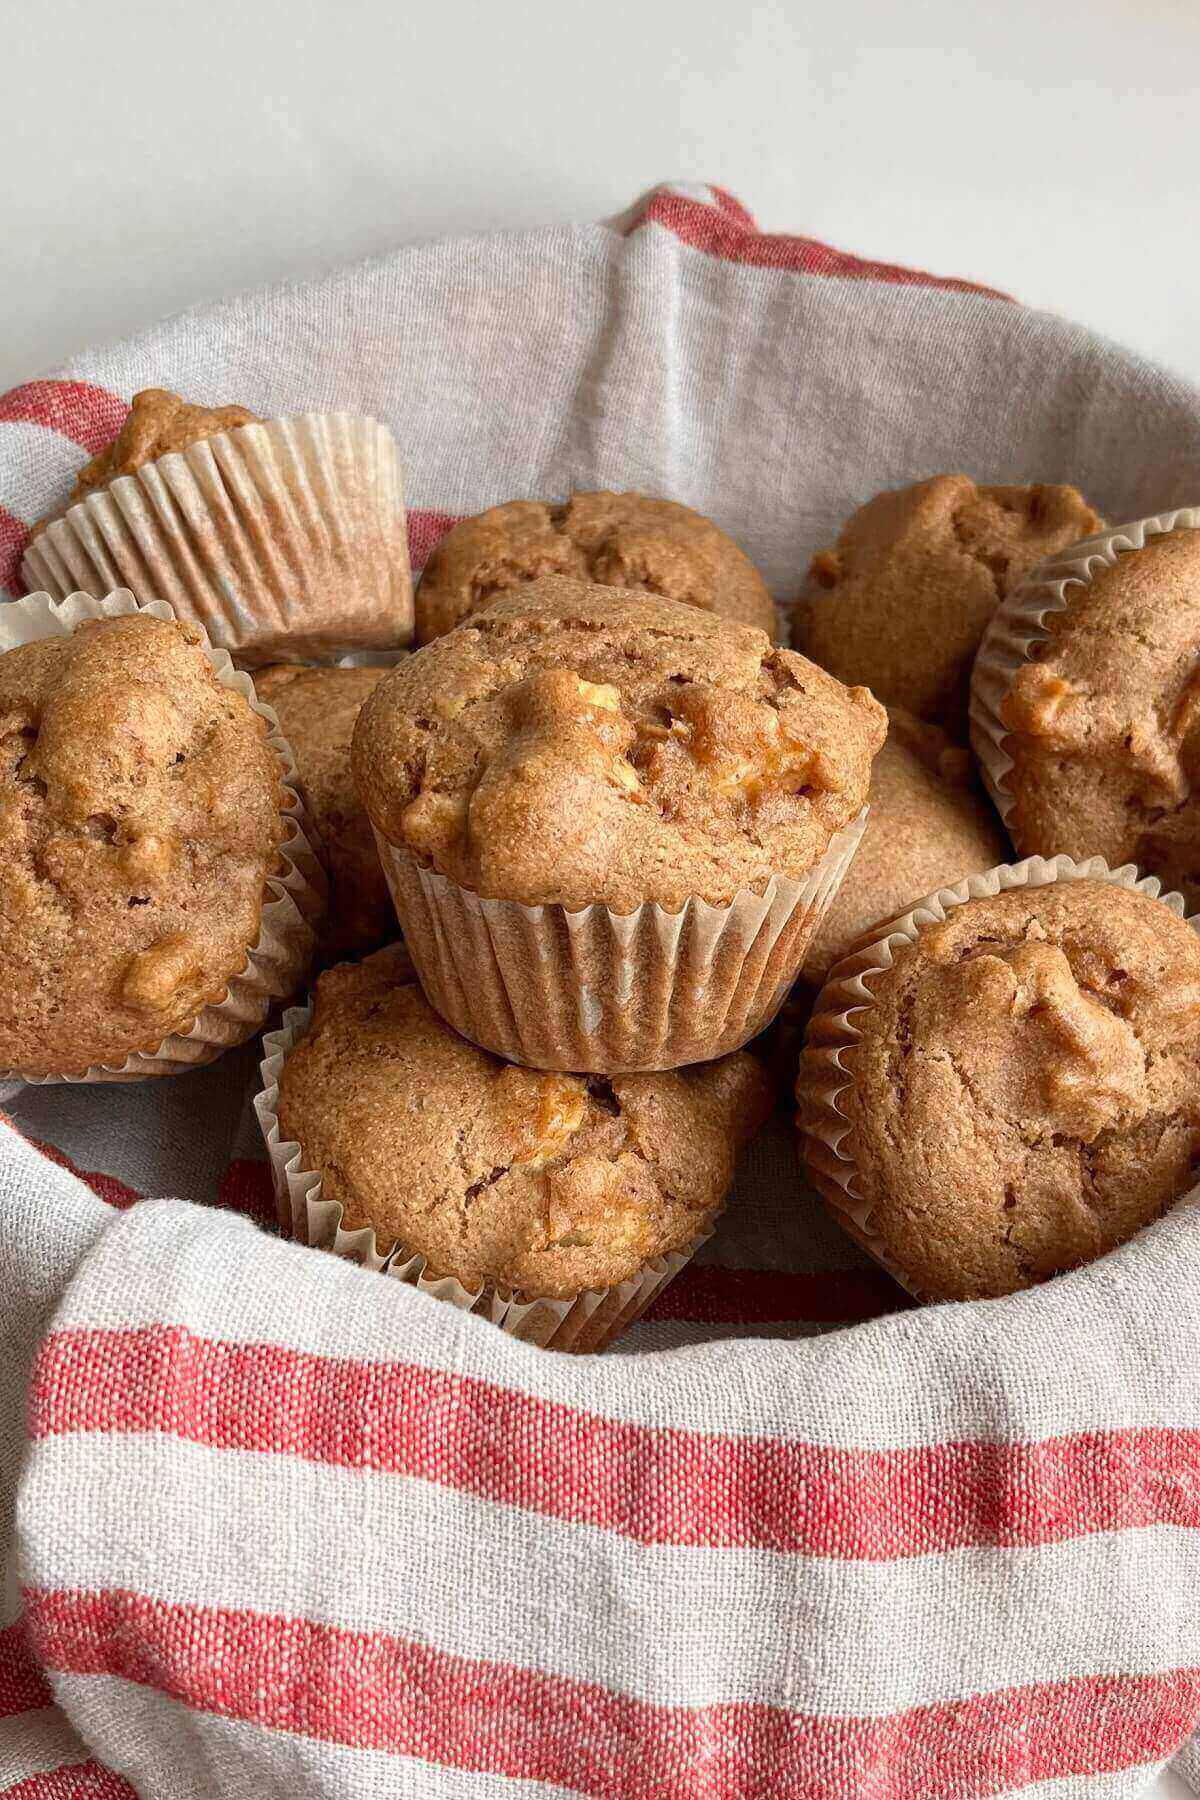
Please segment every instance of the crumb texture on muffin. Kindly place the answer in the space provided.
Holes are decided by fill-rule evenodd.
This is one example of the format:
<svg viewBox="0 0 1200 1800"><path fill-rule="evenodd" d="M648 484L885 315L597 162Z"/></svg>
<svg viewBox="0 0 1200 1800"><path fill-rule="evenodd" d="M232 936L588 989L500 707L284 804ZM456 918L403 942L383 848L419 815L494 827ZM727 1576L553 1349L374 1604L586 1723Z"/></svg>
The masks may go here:
<svg viewBox="0 0 1200 1800"><path fill-rule="evenodd" d="M302 1166L321 1173L324 1197L342 1205L344 1229L372 1226L381 1252L395 1243L425 1257L433 1272L453 1275L470 1289L486 1283L531 1296L562 1298L625 1281L658 1256L684 1248L713 1223L732 1180L736 1148L766 1119L770 1087L761 1065L743 1052L695 1069L664 1074L588 1078L531 1071L503 1062L456 1036L426 1002L402 947L396 944L354 965L340 965L318 979L312 1028L288 1058L280 1079L279 1116L283 1137L301 1143Z"/></svg>
<svg viewBox="0 0 1200 1800"><path fill-rule="evenodd" d="M862 1039L846 1056L853 1082L837 1101L852 1126L848 1146L861 1196L872 1208L871 1226L920 1291L943 1299L999 1295L1027 1286L1107 1252L1164 1211L1195 1183L1200 1159L1200 941L1190 926L1160 901L1101 881L1078 880L971 901L925 929L889 970L869 978L875 1003L855 1019Z"/></svg>
<svg viewBox="0 0 1200 1800"><path fill-rule="evenodd" d="M131 474L165 454L185 451L197 443L239 426L259 422L256 414L236 405L211 408L191 403L164 389L145 389L134 396L129 413L118 435L80 470L66 505L72 506L120 476Z"/></svg>
<svg viewBox="0 0 1200 1800"><path fill-rule="evenodd" d="M682 504L637 493L575 492L563 504L518 499L457 523L435 549L426 566L416 597L417 638L425 643L447 631L505 591L549 575L569 576L613 587L651 592L774 632L775 616L772 599L760 575L744 552L709 519Z"/></svg>
<svg viewBox="0 0 1200 1800"><path fill-rule="evenodd" d="M867 684L883 704L901 706L966 742L971 663L996 606L1034 565L1099 529L1101 520L1074 488L1066 486L978 486L966 475L941 475L915 485L878 494L849 517L835 545L818 553L811 566L806 598L796 612L796 646L844 681Z"/></svg>
<svg viewBox="0 0 1200 1800"><path fill-rule="evenodd" d="M365 703L352 746L356 781L374 822L391 843L482 896L580 907L596 900L624 913L649 900L677 910L691 895L724 905L740 890L762 890L775 873L802 880L821 857L834 833L858 814L866 796L871 760L884 735L887 717L864 689L848 689L794 652L774 648L764 633L665 599L560 578L545 580L498 601L394 670Z"/></svg>
<svg viewBox="0 0 1200 1800"><path fill-rule="evenodd" d="M810 989L821 987L832 966L874 927L897 917L914 902L964 876L985 871L1006 860L1009 848L1001 823L973 777L969 753L934 726L920 722L901 709L890 709L888 737L872 765L867 826L848 878L837 893L810 946L801 973Z"/></svg>
<svg viewBox="0 0 1200 1800"><path fill-rule="evenodd" d="M82 624L71 637L40 640L0 655L0 1066L32 1073L76 1073L96 1064L115 1064L189 1026L204 1006L221 997L259 935L264 885L283 837L281 772L260 720L240 694L222 687L193 638L181 627L142 615Z"/></svg>
<svg viewBox="0 0 1200 1800"><path fill-rule="evenodd" d="M1190 910L1200 909L1200 638L1200 530L1183 530L1150 539L1141 550L1128 552L1086 584L1073 583L1066 589L1067 607L1046 620L1050 637L1017 673L1001 710L1012 767L1004 779L1013 801L1008 827L1021 853L1101 854L1114 866L1129 860L1184 894Z"/></svg>
<svg viewBox="0 0 1200 1800"><path fill-rule="evenodd" d="M330 880L329 908L321 939L321 953L327 960L361 954L378 946L395 931L394 914L368 818L354 787L350 764L350 741L360 708L385 673L382 668L358 667L336 668L281 664L254 674L257 695L276 711L282 731L295 756L300 788Z"/></svg>

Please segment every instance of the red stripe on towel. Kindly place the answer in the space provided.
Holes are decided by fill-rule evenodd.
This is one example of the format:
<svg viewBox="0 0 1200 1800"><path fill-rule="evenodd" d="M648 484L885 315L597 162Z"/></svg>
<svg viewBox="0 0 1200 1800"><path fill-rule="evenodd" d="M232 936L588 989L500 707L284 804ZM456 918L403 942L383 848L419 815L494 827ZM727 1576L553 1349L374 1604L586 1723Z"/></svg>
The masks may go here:
<svg viewBox="0 0 1200 1800"><path fill-rule="evenodd" d="M1001 291L959 278L942 277L908 267L868 260L831 247L809 237L763 233L726 208L661 190L651 195L634 229L650 224L662 225L686 245L734 263L806 274L932 288L948 292L973 293L1000 300L1012 299Z"/></svg>
<svg viewBox="0 0 1200 1800"><path fill-rule="evenodd" d="M18 1622L0 1631L0 1720L52 1705L52 1695L43 1671L31 1652L24 1622Z"/></svg>
<svg viewBox="0 0 1200 1800"><path fill-rule="evenodd" d="M81 1763L65 1765L30 1776L0 1791L0 1800L139 1800L136 1791L129 1783L93 1758Z"/></svg>
<svg viewBox="0 0 1200 1800"><path fill-rule="evenodd" d="M469 1659L401 1638L243 1610L170 1604L128 1591L33 1590L26 1597L34 1639L47 1665L67 1676L112 1675L157 1690L193 1710L336 1744L559 1786L604 1800L750 1800L769 1791L825 1800L868 1792L874 1800L974 1800L1038 1781L1126 1768L1166 1756L1192 1731L1200 1706L1200 1670L1066 1679L866 1718L809 1715L757 1702L665 1707L600 1686L515 1665Z"/></svg>
<svg viewBox="0 0 1200 1800"><path fill-rule="evenodd" d="M331 1466L401 1474L568 1522L585 1523L643 1543L761 1548L835 1559L883 1561L978 1546L1036 1546L1094 1533L1160 1525L1200 1527L1200 1431L1155 1428L1088 1432L1024 1443L970 1441L878 1450L657 1428L618 1420L474 1378L410 1364L328 1358L273 1345L226 1343L195 1336L177 1325L77 1330L53 1332L42 1346L31 1381L29 1428L34 1439L70 1432L165 1433L214 1448L287 1455Z"/></svg>
<svg viewBox="0 0 1200 1800"><path fill-rule="evenodd" d="M19 386L0 395L0 422L32 424L58 433L94 455L110 443L118 434L129 412L129 402L103 388L86 382L67 380L39 380Z"/></svg>

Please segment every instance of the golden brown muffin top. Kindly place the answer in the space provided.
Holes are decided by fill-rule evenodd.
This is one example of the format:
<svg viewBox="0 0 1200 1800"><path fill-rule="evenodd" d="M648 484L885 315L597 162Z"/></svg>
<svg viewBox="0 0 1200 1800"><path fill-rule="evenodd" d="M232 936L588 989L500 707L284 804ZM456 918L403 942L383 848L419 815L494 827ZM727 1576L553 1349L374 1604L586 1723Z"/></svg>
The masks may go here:
<svg viewBox="0 0 1200 1800"><path fill-rule="evenodd" d="M324 1197L342 1204L344 1229L372 1226L381 1251L396 1241L472 1289L485 1281L532 1296L563 1297L627 1280L650 1260L687 1246L713 1223L732 1180L736 1150L764 1121L770 1106L770 1087L761 1066L743 1052L687 1071L598 1078L535 1072L506 1063L458 1037L427 1004L402 947L396 944L355 965L340 965L318 979L312 1028L285 1063L280 1082L279 1117L283 1136L302 1144L302 1166L322 1173Z"/></svg>
<svg viewBox="0 0 1200 1800"><path fill-rule="evenodd" d="M80 469L66 506L72 506L120 476L134 473L144 465L168 453L181 452L206 439L239 426L258 422L257 415L237 405L210 408L190 403L168 390L152 388L135 394L128 415L117 437Z"/></svg>
<svg viewBox="0 0 1200 1800"><path fill-rule="evenodd" d="M133 1050L154 1048L171 1032L186 1031L203 1006L221 997L259 935L264 882L275 867L282 835L280 768L261 720L240 694L220 686L192 631L140 615L82 624L70 637L36 641L0 654L0 1066L30 1073L78 1073L92 1065L120 1063Z"/></svg>
<svg viewBox="0 0 1200 1800"><path fill-rule="evenodd" d="M745 553L708 518L679 503L636 493L574 493L561 505L535 500L514 500L457 523L431 554L416 595L416 635L421 644L443 634L506 590L551 575L564 575L622 589L649 591L775 633L775 610L765 583Z"/></svg>
<svg viewBox="0 0 1200 1800"><path fill-rule="evenodd" d="M945 475L877 495L849 517L834 547L820 551L811 564L806 601L796 610L796 645L843 680L866 683L884 704L902 706L965 743L971 667L978 645L997 604L1036 563L1096 531L1102 522L1074 488L1065 486L979 487L966 475Z"/></svg>
<svg viewBox="0 0 1200 1800"><path fill-rule="evenodd" d="M1067 608L1046 620L1050 638L1018 672L1000 712L1008 731L1004 746L1014 765L1004 782L1015 800L1008 825L1021 853L1101 854L1114 866L1129 860L1184 894L1190 910L1200 909L1200 729L1200 530L1182 530L1150 539L1142 550L1123 553L1087 585L1073 583L1066 588Z"/></svg>
<svg viewBox="0 0 1200 1800"><path fill-rule="evenodd" d="M794 652L774 648L764 633L665 599L551 577L506 597L406 660L383 681L362 709L351 752L357 785L374 823L391 843L482 896L579 907L598 901L624 913L649 900L677 910L693 895L722 905L743 889L763 890L774 873L802 880L822 856L833 833L859 813L887 719L865 689L848 689Z"/></svg>
<svg viewBox="0 0 1200 1800"><path fill-rule="evenodd" d="M1163 902L1096 880L1010 891L957 907L900 953L892 969L868 978L875 1004L855 1016L862 1038L845 1056L854 1083L837 1102L852 1126L847 1148L876 1231L919 1289L934 1297L959 1298L1005 1294L1086 1261L1121 1243L1195 1184L1200 1153L1200 939Z"/></svg>
<svg viewBox="0 0 1200 1800"><path fill-rule="evenodd" d="M329 909L321 940L321 955L331 960L365 953L395 933L395 919L369 821L354 786L350 765L350 739L361 706L386 672L378 667L337 668L279 664L255 673L254 684L259 697L274 709L296 760L300 788L330 880Z"/></svg>
<svg viewBox="0 0 1200 1800"><path fill-rule="evenodd" d="M810 988L820 988L833 965L875 926L899 916L914 902L961 877L990 869L1008 859L1008 842L999 819L975 781L969 752L953 743L939 728L920 722L901 709L890 709L888 737L872 765L867 826L847 880L843 882L809 947L801 977Z"/></svg>

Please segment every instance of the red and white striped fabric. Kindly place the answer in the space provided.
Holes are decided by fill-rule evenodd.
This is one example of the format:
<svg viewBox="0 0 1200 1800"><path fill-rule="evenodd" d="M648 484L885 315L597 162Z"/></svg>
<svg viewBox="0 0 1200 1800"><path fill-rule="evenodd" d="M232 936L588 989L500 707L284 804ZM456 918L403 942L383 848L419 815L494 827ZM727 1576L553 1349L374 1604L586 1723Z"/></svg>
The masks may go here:
<svg viewBox="0 0 1200 1800"><path fill-rule="evenodd" d="M726 1220L701 1259L608 1357L572 1360L537 1352L417 1292L268 1236L270 1192L249 1112L256 1062L250 1048L173 1083L19 1091L0 1130L0 1529L10 1577L0 1619L0 1795L295 1800L295 1796L592 1796L599 1800L961 1800L1017 1792L1045 1800L1138 1795L1200 1722L1200 1212L1186 1206L1106 1262L1010 1302L916 1311L840 1237L799 1184L786 1124L751 1148ZM610 484L670 492L713 514L743 541L781 596L797 591L808 554L858 501L885 484L962 466L984 479L1074 479L1113 518L1183 503L1200 487L1200 395L1079 329L969 286L848 258L805 239L768 237L719 189L668 188L613 225L425 245L300 288L268 290L191 313L0 399L0 580L13 587L25 533L146 384L273 413L338 404L387 419L405 453L416 564L452 518L513 495Z"/></svg>

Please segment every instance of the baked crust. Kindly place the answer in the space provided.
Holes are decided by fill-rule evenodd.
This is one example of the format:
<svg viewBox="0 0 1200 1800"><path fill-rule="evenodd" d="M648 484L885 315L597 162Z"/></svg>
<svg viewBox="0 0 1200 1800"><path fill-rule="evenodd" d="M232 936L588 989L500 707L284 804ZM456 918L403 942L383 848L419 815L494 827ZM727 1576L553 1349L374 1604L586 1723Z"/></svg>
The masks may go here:
<svg viewBox="0 0 1200 1800"><path fill-rule="evenodd" d="M812 990L820 988L833 965L875 927L901 914L913 903L938 888L1003 863L1009 854L1007 839L998 818L974 778L969 752L954 743L937 727L920 722L899 708L890 709L888 737L872 764L867 825L851 869L812 939L802 970L802 980Z"/></svg>
<svg viewBox="0 0 1200 1800"><path fill-rule="evenodd" d="M0 654L0 1066L30 1073L75 1073L97 1064L113 1064L188 1027L205 1005L220 999L259 935L264 886L283 838L281 770L261 720L241 695L219 684L192 631L140 614L83 624L70 637L40 640Z"/></svg>
<svg viewBox="0 0 1200 1800"><path fill-rule="evenodd" d="M481 896L578 907L597 901L624 913L649 900L677 910L691 895L724 905L740 890L762 891L774 873L803 880L866 798L871 761L884 735L887 717L865 689L849 689L794 652L773 647L766 634L670 600L551 577L505 597L391 671L362 708L351 751L356 783L372 819L387 840Z"/></svg>
<svg viewBox="0 0 1200 1800"><path fill-rule="evenodd" d="M31 536L68 509L120 476L130 474L167 453L182 452L200 441L242 425L259 422L255 414L237 405L210 408L189 403L174 393L158 388L144 390L135 395L127 417L118 435L80 470L64 507L36 522Z"/></svg>
<svg viewBox="0 0 1200 1800"><path fill-rule="evenodd" d="M505 1062L459 1038L428 1006L401 945L393 945L359 963L330 969L317 980L313 1026L288 1059L280 1077L279 1116L283 1136L301 1143L301 1166L321 1172L324 1197L342 1204L344 1229L372 1226L381 1252L397 1241L471 1289L486 1281L531 1296L562 1298L624 1281L660 1255L684 1248L713 1224L731 1182L737 1147L755 1132L770 1111L770 1085L759 1063L744 1053L680 1072L588 1078L531 1071Z"/></svg>
<svg viewBox="0 0 1200 1800"><path fill-rule="evenodd" d="M548 575L565 575L623 589L653 592L774 633L776 610L763 580L746 554L708 518L677 502L639 493L575 492L562 505L535 500L514 500L456 524L429 557L416 597L416 636L422 644L448 631L503 592Z"/></svg>
<svg viewBox="0 0 1200 1800"><path fill-rule="evenodd" d="M918 1290L931 1297L968 1298L1009 1293L1102 1254L1159 1215L1195 1183L1200 1159L1200 938L1163 902L1106 882L1083 880L1009 891L954 908L869 982L874 1003L854 1018L862 1038L844 1057L853 1081L837 1102L851 1125L846 1144L873 1229Z"/></svg>
<svg viewBox="0 0 1200 1800"><path fill-rule="evenodd" d="M302 797L315 830L329 879L329 908L321 939L321 955L327 961L358 955L375 948L395 932L395 918L370 823L354 787L350 764L350 740L360 708L385 673L382 668L358 667L337 668L279 664L254 674L257 695L276 711L282 731L295 756Z"/></svg>
<svg viewBox="0 0 1200 1800"><path fill-rule="evenodd" d="M805 599L797 609L794 633L796 646L844 681L866 683L885 705L903 707L966 743L970 676L975 653L997 605L1035 564L1100 529L1102 520L1070 486L977 486L967 475L943 475L873 497L847 520L835 545L818 553L811 566Z"/></svg>
<svg viewBox="0 0 1200 1800"><path fill-rule="evenodd" d="M1124 553L1087 583L1068 586L1066 608L1047 619L1049 639L1018 672L1000 710L1007 732L1004 745L1013 765L1003 783L1014 799L1008 825L1021 854L1102 854L1113 867L1130 860L1184 895L1190 910L1200 909L1200 684L1200 531L1183 530L1150 539L1141 550Z"/></svg>

